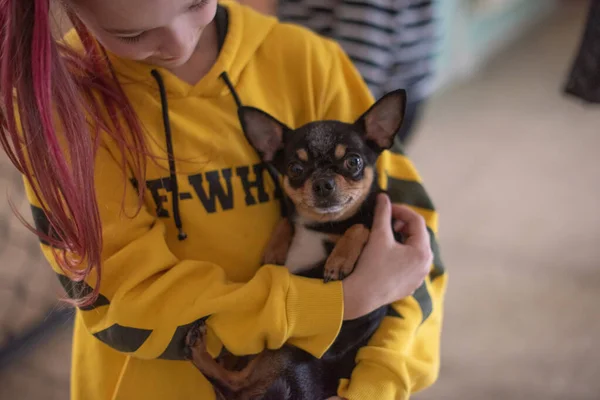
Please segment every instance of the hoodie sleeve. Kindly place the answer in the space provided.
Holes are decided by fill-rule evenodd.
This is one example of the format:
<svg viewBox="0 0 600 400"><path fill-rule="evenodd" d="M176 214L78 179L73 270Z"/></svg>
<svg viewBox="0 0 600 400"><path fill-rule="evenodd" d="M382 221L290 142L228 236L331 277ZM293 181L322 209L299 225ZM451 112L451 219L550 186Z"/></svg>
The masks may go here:
<svg viewBox="0 0 600 400"><path fill-rule="evenodd" d="M236 355L259 353L265 348L280 348L287 340L317 357L324 353L338 333L343 313L343 300L341 284L324 284L319 281L292 276L285 268L272 265L264 265L248 283L228 283L223 268L210 262L178 259L170 250L165 240L165 228L161 221L144 208L134 218L138 202L137 192L128 182L123 199L124 178L120 165L107 148L101 146L96 157L96 189L102 225L103 247L100 295L94 304L78 310L89 333L115 350L143 359L161 359L180 360L184 358L183 347L185 335L192 324L199 320L206 320L209 328L207 340L210 352L217 356L223 345ZM52 266L69 296L75 298L88 294L96 281L75 282L62 273L55 261L52 248L42 242L43 253ZM30 186L26 183L27 194L32 206L34 221L38 229L48 232L48 220L42 211Z"/></svg>
<svg viewBox="0 0 600 400"><path fill-rule="evenodd" d="M396 143L392 149L383 153L378 162L378 169L381 187L387 190L393 202L407 204L423 216L426 220L431 239L431 244L435 257L430 274L422 285L413 295L393 304L389 312L367 346L361 349L357 355L356 366L351 376L339 384L339 395L349 400L365 400L369 399L392 400L408 399L411 394L432 385L438 376L440 352L440 337L442 322L443 303L446 287L446 274L440 257L436 239L437 231L437 214L422 184L418 173L409 159L404 155L400 144ZM330 88L325 101L325 118L335 118L353 122L374 102L366 86L346 55L339 48L334 58L330 75Z"/></svg>

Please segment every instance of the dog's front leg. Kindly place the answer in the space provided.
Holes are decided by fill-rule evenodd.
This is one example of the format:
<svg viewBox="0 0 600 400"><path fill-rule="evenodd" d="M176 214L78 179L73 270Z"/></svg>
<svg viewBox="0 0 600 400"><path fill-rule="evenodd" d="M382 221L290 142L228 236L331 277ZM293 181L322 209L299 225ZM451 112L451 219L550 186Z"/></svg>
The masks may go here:
<svg viewBox="0 0 600 400"><path fill-rule="evenodd" d="M327 282L337 280L342 280L352 272L357 261L362 251L368 240L370 233L369 229L361 224L357 224L348 229L336 244L332 252L329 256L325 264L324 281Z"/></svg>
<svg viewBox="0 0 600 400"><path fill-rule="evenodd" d="M264 264L284 265L287 258L288 251L290 247L293 235L293 226L288 218L282 218L276 227L267 246L263 259Z"/></svg>

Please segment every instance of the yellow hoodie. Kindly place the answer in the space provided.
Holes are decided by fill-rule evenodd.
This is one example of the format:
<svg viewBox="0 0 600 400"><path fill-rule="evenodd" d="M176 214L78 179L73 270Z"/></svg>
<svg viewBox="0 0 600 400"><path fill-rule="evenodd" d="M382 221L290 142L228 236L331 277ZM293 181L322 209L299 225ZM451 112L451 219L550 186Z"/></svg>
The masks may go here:
<svg viewBox="0 0 600 400"><path fill-rule="evenodd" d="M212 385L183 357L183 337L192 323L205 318L209 328L209 349L216 356L224 346L237 355L258 353L266 347L275 349L287 342L320 357L335 339L342 321L343 299L341 283L329 283L293 276L283 266L261 265L261 255L280 216L277 187L244 137L238 119L234 90L243 104L261 108L293 127L318 119L353 121L374 102L363 82L339 46L298 27L280 23L233 2L223 2L228 18L228 28L219 57L210 72L196 86L185 83L166 70L158 69L153 77L152 67L109 55L121 83L148 134L151 151L161 157L166 157L167 141L162 111L168 106L170 136L176 161L173 175L166 160L147 164L147 200L140 214L130 219L138 204L134 183L127 185L122 213L124 187L117 148L106 140L96 156L96 182L104 239L101 294L94 305L76 311L72 371L72 400L214 399ZM432 384L439 369L439 342L446 277L432 236L436 257L430 278L414 295L395 304L396 313L386 318L368 346L360 351L353 375L340 383L339 394L351 400L382 399L407 399L411 393ZM410 161L397 150L384 153L380 161L381 185L389 189L393 201L407 203L424 215L432 232L437 232L437 216ZM94 281L78 284L59 274L60 281L71 296L87 292ZM37 227L44 229L46 219L27 186ZM58 273L50 248L41 243L45 255ZM168 105L162 103L157 78L161 77ZM72 32L66 40L76 47L78 40Z"/></svg>

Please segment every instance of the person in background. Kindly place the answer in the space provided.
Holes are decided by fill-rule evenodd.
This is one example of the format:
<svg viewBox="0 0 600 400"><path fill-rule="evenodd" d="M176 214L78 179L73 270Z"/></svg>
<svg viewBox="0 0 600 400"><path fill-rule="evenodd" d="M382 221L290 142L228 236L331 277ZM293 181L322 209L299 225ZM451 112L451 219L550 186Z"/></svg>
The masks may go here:
<svg viewBox="0 0 600 400"><path fill-rule="evenodd" d="M275 15L283 22L290 22L304 26L321 35L335 40L348 55L366 83L374 97L378 98L390 91L400 88L406 89L408 96L406 119L397 137L404 146L412 137L425 105L434 90L435 66L438 32L437 0L335 0L329 1L307 0L239 0L262 12Z"/></svg>
<svg viewBox="0 0 600 400"><path fill-rule="evenodd" d="M600 1L590 1L589 6L588 13L585 25L580 40L579 46L577 50L567 77L567 81L563 89L564 93L571 98L579 100L589 105L596 105L600 104Z"/></svg>

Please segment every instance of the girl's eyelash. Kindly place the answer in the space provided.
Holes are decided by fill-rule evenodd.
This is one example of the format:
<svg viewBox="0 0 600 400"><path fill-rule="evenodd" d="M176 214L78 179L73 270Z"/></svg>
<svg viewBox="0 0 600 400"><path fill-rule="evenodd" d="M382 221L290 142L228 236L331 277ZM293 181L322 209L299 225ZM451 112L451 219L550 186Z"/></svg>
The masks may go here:
<svg viewBox="0 0 600 400"><path fill-rule="evenodd" d="M210 1L211 0L202 0L197 3L190 6L189 10L191 11L195 11L200 9L207 5Z"/></svg>
<svg viewBox="0 0 600 400"><path fill-rule="evenodd" d="M132 43L136 43L140 41L143 36L144 36L145 32L143 32L138 35L129 37L119 37L119 39L125 42ZM199 2L190 6L189 10L191 11L195 11L200 9L207 5L210 1L211 0L200 0Z"/></svg>
<svg viewBox="0 0 600 400"><path fill-rule="evenodd" d="M135 36L127 37L119 37L119 39L125 42L131 43L135 43L140 41L140 39L144 36L144 32L141 33Z"/></svg>

